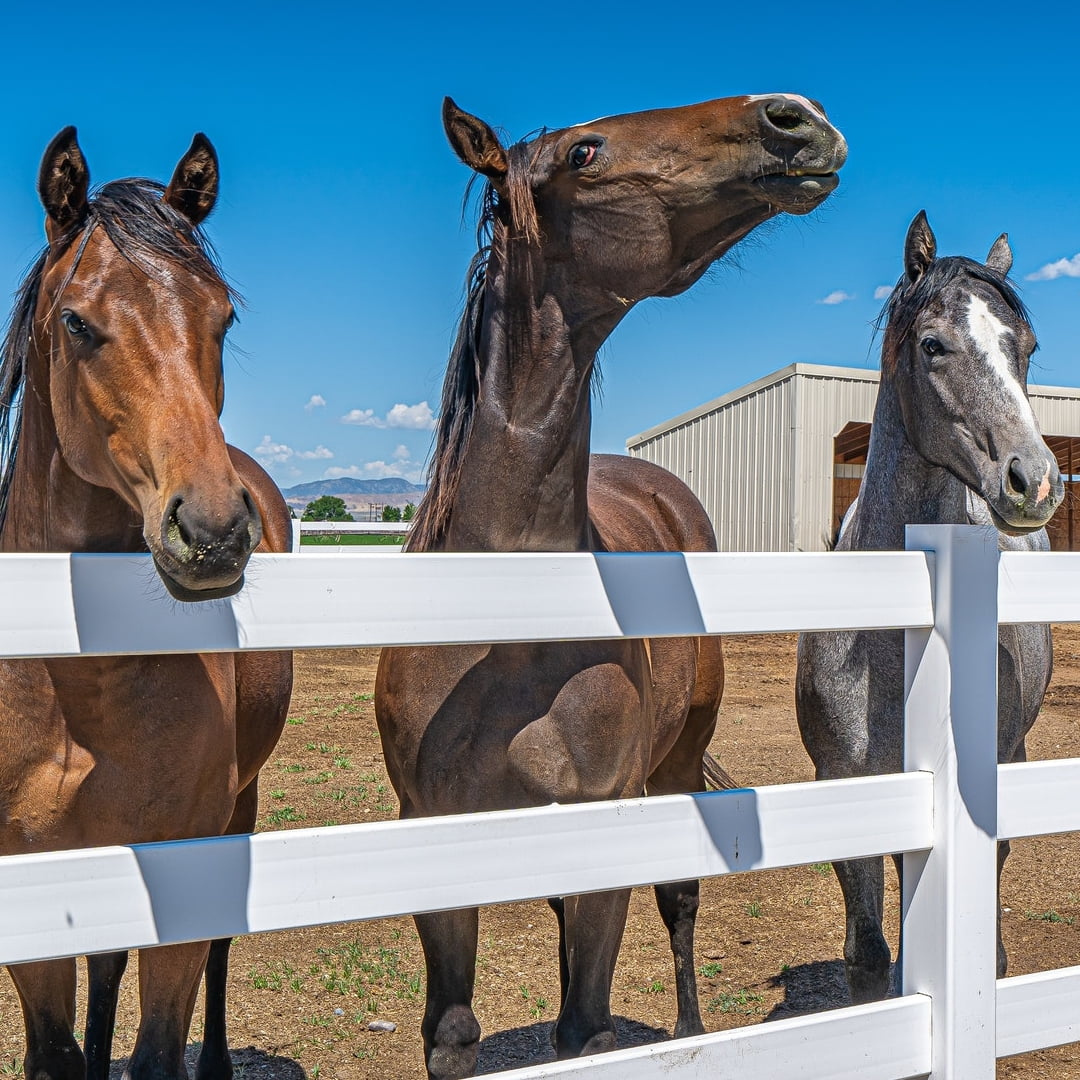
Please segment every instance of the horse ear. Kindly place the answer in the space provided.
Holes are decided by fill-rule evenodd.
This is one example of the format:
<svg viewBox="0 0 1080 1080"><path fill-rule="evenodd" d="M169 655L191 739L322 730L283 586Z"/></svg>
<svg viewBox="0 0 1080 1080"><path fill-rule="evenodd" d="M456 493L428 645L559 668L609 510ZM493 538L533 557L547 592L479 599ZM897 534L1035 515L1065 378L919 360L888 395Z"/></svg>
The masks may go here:
<svg viewBox="0 0 1080 1080"><path fill-rule="evenodd" d="M190 148L177 165L172 178L163 196L163 201L185 216L194 227L200 225L212 211L218 195L219 183L219 172L218 159L213 146L204 134L198 132L194 137Z"/></svg>
<svg viewBox="0 0 1080 1080"><path fill-rule="evenodd" d="M86 214L89 183L89 171L78 143L75 126L68 126L55 136L44 153L38 176L38 193L47 213L46 232L51 244L83 220Z"/></svg>
<svg viewBox="0 0 1080 1080"><path fill-rule="evenodd" d="M912 222L906 235L904 257L905 271L909 282L915 282L924 274L936 257L936 239L929 225L925 211L921 210Z"/></svg>
<svg viewBox="0 0 1080 1080"><path fill-rule="evenodd" d="M986 260L986 266L997 272L1003 277L1007 276L1012 266L1013 256L1008 240L1008 233L1002 233L996 240L991 248Z"/></svg>
<svg viewBox="0 0 1080 1080"><path fill-rule="evenodd" d="M497 182L504 179L508 171L508 161L505 151L491 127L478 118L460 109L450 97L444 97L442 113L445 132L452 147L462 162L477 172Z"/></svg>

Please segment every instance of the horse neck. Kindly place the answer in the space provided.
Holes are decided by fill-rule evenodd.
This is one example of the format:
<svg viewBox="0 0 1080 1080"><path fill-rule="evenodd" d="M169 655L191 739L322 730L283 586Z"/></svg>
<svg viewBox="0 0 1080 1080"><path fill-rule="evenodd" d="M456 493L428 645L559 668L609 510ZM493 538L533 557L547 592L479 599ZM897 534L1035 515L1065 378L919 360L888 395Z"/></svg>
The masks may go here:
<svg viewBox="0 0 1080 1080"><path fill-rule="evenodd" d="M48 384L44 359L32 351L27 360L27 378L23 400L18 452L14 462L7 512L0 534L0 550L29 552L132 551L145 550L140 522L133 510L113 491L84 482L63 459L48 395Z"/></svg>
<svg viewBox="0 0 1080 1080"><path fill-rule="evenodd" d="M966 487L946 469L930 462L920 455L907 437L898 394L894 381L883 372L873 422L865 469L853 518L845 532L845 547L857 550L897 550L905 547L905 525L910 524L966 524Z"/></svg>
<svg viewBox="0 0 1080 1080"><path fill-rule="evenodd" d="M480 338L480 383L470 436L463 455L458 489L446 532L445 547L451 550L589 550L592 546L586 501L591 423L590 382L597 350L617 321L570 314L569 290L546 276L542 259L535 253L529 267L510 267L494 253L487 272L484 315Z"/></svg>

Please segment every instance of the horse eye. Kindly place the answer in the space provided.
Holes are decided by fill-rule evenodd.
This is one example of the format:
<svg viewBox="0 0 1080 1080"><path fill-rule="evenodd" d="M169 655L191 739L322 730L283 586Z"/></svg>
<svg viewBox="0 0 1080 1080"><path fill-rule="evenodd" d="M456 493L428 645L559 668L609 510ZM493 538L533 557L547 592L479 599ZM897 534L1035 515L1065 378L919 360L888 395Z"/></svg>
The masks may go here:
<svg viewBox="0 0 1080 1080"><path fill-rule="evenodd" d="M234 324L236 320L235 312L230 312L226 320L224 325L224 329L226 332L231 329Z"/></svg>
<svg viewBox="0 0 1080 1080"><path fill-rule="evenodd" d="M921 346L928 356L934 357L942 355L946 350L943 344L937 339L933 337L926 337L921 341Z"/></svg>
<svg viewBox="0 0 1080 1080"><path fill-rule="evenodd" d="M88 330L87 324L80 318L72 312L64 311L61 317L66 329L74 336L83 336L87 334Z"/></svg>
<svg viewBox="0 0 1080 1080"><path fill-rule="evenodd" d="M582 169L589 165L594 159L598 149L598 144L591 142L583 142L572 147L568 155L568 162L573 169Z"/></svg>

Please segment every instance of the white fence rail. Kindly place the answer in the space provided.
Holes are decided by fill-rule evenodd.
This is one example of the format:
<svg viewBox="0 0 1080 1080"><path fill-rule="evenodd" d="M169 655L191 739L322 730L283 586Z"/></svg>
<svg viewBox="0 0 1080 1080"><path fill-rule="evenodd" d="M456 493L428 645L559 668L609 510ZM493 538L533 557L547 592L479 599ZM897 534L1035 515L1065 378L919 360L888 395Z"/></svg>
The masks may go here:
<svg viewBox="0 0 1080 1080"><path fill-rule="evenodd" d="M1080 1039L1080 968L995 981L995 840L1080 828L1080 760L996 766L996 621L1080 621L1080 555L1002 555L979 530L932 529L911 537L921 551L888 554L712 555L418 555L400 559L257 556L240 597L187 608L166 599L147 558L124 556L0 556L0 656L27 656L576 638L885 627L908 630L907 773L899 776L288 832L0 858L0 962L50 957L896 852L905 852L903 997L887 1002L507 1073L503 1077L732 1077L990 1080L996 1057Z"/></svg>
<svg viewBox="0 0 1080 1080"><path fill-rule="evenodd" d="M305 521L293 519L292 543L291 548L294 553L301 550L302 536L333 536L362 535L402 536L408 534L412 527L412 522L365 522L351 521L347 522ZM359 549L357 545L346 544L340 547L320 545L323 551L338 551L355 552ZM380 553L401 551L402 545L383 544L371 546Z"/></svg>

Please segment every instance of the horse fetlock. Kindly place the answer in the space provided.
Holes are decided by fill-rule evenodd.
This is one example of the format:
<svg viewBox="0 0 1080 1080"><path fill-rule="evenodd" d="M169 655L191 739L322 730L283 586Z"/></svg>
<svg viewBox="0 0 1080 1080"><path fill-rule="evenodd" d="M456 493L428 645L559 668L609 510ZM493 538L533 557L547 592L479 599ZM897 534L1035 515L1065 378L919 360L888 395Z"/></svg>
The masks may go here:
<svg viewBox="0 0 1080 1080"><path fill-rule="evenodd" d="M588 1039L580 1049L576 1051L576 1056L586 1056L594 1054L610 1052L616 1049L617 1043L616 1034L613 1028L609 1030L605 1030L597 1033ZM570 1055L560 1052L558 1056L562 1058Z"/></svg>
<svg viewBox="0 0 1080 1080"><path fill-rule="evenodd" d="M877 926L866 926L851 946L845 946L845 966L852 1004L859 1004L883 999L888 996L891 956L889 947Z"/></svg>
<svg viewBox="0 0 1080 1080"><path fill-rule="evenodd" d="M480 1026L470 1006L460 1005L450 1006L442 1015L427 1049L427 1069L430 1080L456 1080L474 1075L476 1065L478 1044L481 1033Z"/></svg>
<svg viewBox="0 0 1080 1080"><path fill-rule="evenodd" d="M83 1053L73 1037L68 1036L62 1045L53 1044L47 1051L35 1050L28 1051L23 1061L23 1069L26 1080L83 1080L86 1068Z"/></svg>

